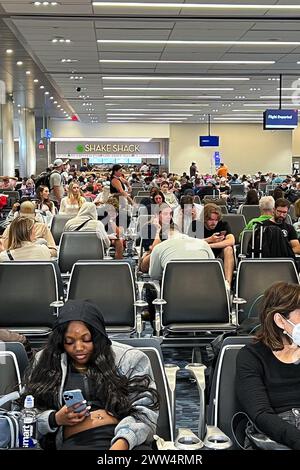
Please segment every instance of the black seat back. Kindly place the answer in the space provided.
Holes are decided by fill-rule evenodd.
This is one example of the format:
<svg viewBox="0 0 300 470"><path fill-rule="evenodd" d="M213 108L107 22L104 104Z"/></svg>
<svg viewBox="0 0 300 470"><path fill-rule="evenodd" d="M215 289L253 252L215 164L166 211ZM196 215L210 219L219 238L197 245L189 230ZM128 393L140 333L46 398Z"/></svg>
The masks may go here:
<svg viewBox="0 0 300 470"><path fill-rule="evenodd" d="M47 261L9 261L0 263L0 288L1 296L0 327L36 327L41 326L51 328L54 321L53 310L50 306L51 302L63 299L63 289L58 269L55 262Z"/></svg>
<svg viewBox="0 0 300 470"><path fill-rule="evenodd" d="M163 274L162 285L162 296L168 303L164 306L163 317L163 325L165 326L171 323L224 323L229 321L229 304L225 285L225 281L222 262L218 259L212 260L184 260L170 261L166 266ZM207 286L207 280L209 280L210 289Z"/></svg>
<svg viewBox="0 0 300 470"><path fill-rule="evenodd" d="M20 391L21 387L21 378L18 365L17 359L14 353L10 351L0 350L0 396L16 391ZM10 403L4 405L3 408L10 409Z"/></svg>
<svg viewBox="0 0 300 470"><path fill-rule="evenodd" d="M51 224L51 232L53 236L55 242L58 247L60 240L60 239L67 221L71 219L74 216L58 214L53 217Z"/></svg>
<svg viewBox="0 0 300 470"><path fill-rule="evenodd" d="M106 327L127 325L135 329L135 310L134 306L135 298L135 289L132 270L130 264L125 261L116 262L114 261L92 261L88 262L80 261L74 264L71 274L68 292L68 299L89 299L94 301L99 307L104 317Z"/></svg>
<svg viewBox="0 0 300 470"><path fill-rule="evenodd" d="M239 322L250 316L258 317L260 308L262 296L265 290L275 282L282 281L299 284L298 275L295 266L294 261L290 259L267 259L251 259L243 260L239 263L236 281L236 296L247 300L247 304L243 305L243 312L240 312L239 317Z"/></svg>
<svg viewBox="0 0 300 470"><path fill-rule="evenodd" d="M18 342L2 342L4 343L0 343L0 352L3 348L5 351L9 351L14 353L16 357L20 373L21 378L22 378L25 370L29 363L28 357L25 348L23 344Z"/></svg>
<svg viewBox="0 0 300 470"><path fill-rule="evenodd" d="M160 400L160 407L156 435L157 434L166 440L173 440L173 430L169 394L169 390L165 374L162 353L160 343L156 338L143 338L139 339L135 338L129 338L122 340L116 340L119 342L124 343L137 348L144 352L148 357L151 363L153 374Z"/></svg>
<svg viewBox="0 0 300 470"><path fill-rule="evenodd" d="M223 342L214 372L211 390L207 415L207 423L219 427L234 443L234 440L231 429L231 422L232 418L236 412L241 411L238 400L235 387L236 365L236 360L238 353L243 346L252 342L253 338L249 336L241 337L227 337Z"/></svg>
<svg viewBox="0 0 300 470"><path fill-rule="evenodd" d="M228 223L235 238L235 242L238 243L240 233L242 232L246 225L246 221L244 216L241 214L223 214L222 216L222 220L228 222Z"/></svg>
<svg viewBox="0 0 300 470"><path fill-rule="evenodd" d="M243 205L241 210L241 214L245 216L246 222L247 223L254 218L256 218L260 216L261 214L260 210L259 205Z"/></svg>
<svg viewBox="0 0 300 470"><path fill-rule="evenodd" d="M58 262L60 270L63 273L71 272L74 263L80 260L99 260L103 259L104 253L103 241L97 234L96 232L82 232L65 232L62 234L59 247Z"/></svg>

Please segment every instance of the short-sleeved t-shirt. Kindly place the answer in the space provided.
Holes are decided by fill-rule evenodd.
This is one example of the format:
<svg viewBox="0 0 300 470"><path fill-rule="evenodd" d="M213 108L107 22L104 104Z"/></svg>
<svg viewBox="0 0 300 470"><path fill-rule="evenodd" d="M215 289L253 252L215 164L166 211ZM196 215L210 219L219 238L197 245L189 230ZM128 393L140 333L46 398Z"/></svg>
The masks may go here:
<svg viewBox="0 0 300 470"><path fill-rule="evenodd" d="M232 232L230 226L228 223L228 222L220 220L216 226L215 229L211 230L208 230L204 224L204 237L205 239L210 237L213 235L222 231L226 231L226 236L233 233ZM212 250L216 257L219 256L222 251L222 249L218 249L214 248Z"/></svg>
<svg viewBox="0 0 300 470"><path fill-rule="evenodd" d="M50 199L53 201L57 201L57 199L54 193L53 188L55 187L59 187L60 189L60 198L62 198L64 194L64 192L61 174L56 171L54 172L52 172L50 176Z"/></svg>
<svg viewBox="0 0 300 470"><path fill-rule="evenodd" d="M267 220L263 222L264 227L265 226L270 226L274 225L278 226L281 230L285 238L287 238L288 241L294 240L298 240L297 234L295 228L291 225L285 222L278 224L269 220Z"/></svg>

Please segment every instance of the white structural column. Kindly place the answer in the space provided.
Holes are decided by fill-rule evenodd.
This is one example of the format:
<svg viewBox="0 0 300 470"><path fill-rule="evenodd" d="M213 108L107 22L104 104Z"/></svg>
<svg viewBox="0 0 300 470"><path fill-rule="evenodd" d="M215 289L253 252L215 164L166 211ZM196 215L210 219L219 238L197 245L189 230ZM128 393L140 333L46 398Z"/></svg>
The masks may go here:
<svg viewBox="0 0 300 470"><path fill-rule="evenodd" d="M36 143L35 120L35 115L33 111L24 107L19 114L19 151L20 173L20 177L29 177L33 174L36 174Z"/></svg>
<svg viewBox="0 0 300 470"><path fill-rule="evenodd" d="M14 176L15 163L14 146L13 113L13 102L8 102L5 104L0 105L0 170L0 175Z"/></svg>

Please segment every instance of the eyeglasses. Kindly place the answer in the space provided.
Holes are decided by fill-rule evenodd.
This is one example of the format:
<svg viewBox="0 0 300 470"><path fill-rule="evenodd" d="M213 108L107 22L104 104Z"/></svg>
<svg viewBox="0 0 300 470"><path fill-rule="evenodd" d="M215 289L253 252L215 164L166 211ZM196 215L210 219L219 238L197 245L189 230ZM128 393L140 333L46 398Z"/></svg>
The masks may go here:
<svg viewBox="0 0 300 470"><path fill-rule="evenodd" d="M276 209L276 212L283 215L287 215L288 211L284 211Z"/></svg>

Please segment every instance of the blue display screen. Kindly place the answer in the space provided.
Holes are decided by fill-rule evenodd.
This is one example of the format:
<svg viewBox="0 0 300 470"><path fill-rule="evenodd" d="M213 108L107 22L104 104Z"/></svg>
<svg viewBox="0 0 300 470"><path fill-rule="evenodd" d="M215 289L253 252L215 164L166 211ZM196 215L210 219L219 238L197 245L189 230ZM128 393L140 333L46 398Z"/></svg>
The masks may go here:
<svg viewBox="0 0 300 470"><path fill-rule="evenodd" d="M218 147L219 145L219 136L200 136L200 146L203 147Z"/></svg>
<svg viewBox="0 0 300 470"><path fill-rule="evenodd" d="M264 129L277 129L281 130L288 129L295 129L298 125L298 110L276 109L269 109L264 112Z"/></svg>

